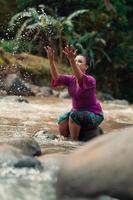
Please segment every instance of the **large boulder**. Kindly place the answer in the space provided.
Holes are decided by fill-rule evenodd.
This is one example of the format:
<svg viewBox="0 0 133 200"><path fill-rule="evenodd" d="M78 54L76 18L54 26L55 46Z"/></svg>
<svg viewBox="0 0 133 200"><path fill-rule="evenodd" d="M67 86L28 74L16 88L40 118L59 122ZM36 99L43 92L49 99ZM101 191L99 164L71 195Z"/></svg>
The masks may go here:
<svg viewBox="0 0 133 200"><path fill-rule="evenodd" d="M133 154L132 156L133 148L133 127L128 128L104 135L93 140L76 150L72 153L66 157L62 163L61 168L58 175L57 187L57 191L58 199L63 199L64 196L76 197L89 198L93 197L97 197L101 195L108 195L113 197L123 199L121 200L133 199L133 169L132 171L133 163Z"/></svg>
<svg viewBox="0 0 133 200"><path fill-rule="evenodd" d="M38 143L32 138L7 138L6 137L4 138L2 137L0 141L0 146L4 144L8 144L15 147L16 148L20 149L25 155L33 156L37 156L41 155L41 149Z"/></svg>
<svg viewBox="0 0 133 200"><path fill-rule="evenodd" d="M0 146L0 168L3 167L5 168L7 166L20 168L24 167L31 168L37 168L41 169L42 168L41 164L36 158L26 155L25 156L21 150L17 148L7 144L4 144Z"/></svg>

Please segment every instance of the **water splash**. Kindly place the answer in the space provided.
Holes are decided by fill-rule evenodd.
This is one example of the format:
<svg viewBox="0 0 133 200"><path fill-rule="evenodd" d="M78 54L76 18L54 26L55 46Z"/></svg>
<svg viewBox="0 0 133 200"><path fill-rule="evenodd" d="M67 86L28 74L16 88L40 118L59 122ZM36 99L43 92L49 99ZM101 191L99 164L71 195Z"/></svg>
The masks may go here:
<svg viewBox="0 0 133 200"><path fill-rule="evenodd" d="M44 5L40 5L39 4L38 9L33 8L29 8L22 11L23 12L18 13L12 17L9 23L9 27L7 29L5 33L5 38L1 38L0 42L2 47L7 51L11 52L13 55L19 53L23 52L27 52L32 53L34 45L35 49L36 52L36 48L40 50L40 46L42 47L55 40L54 36L55 36L57 29L56 31L56 26L55 19L46 13L46 9Z"/></svg>

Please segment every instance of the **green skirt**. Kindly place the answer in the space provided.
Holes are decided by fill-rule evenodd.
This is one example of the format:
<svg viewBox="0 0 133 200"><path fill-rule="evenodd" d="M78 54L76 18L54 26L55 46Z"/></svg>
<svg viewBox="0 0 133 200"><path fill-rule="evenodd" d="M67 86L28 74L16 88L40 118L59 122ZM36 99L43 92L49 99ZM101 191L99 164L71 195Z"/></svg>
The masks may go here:
<svg viewBox="0 0 133 200"><path fill-rule="evenodd" d="M92 129L98 127L100 124L104 119L103 112L102 112L98 114L93 113L88 111L71 111L73 112L68 112L63 114L59 116L58 123L59 123L64 120L68 120L70 118L78 125L82 127L88 128L89 130L89 128Z"/></svg>

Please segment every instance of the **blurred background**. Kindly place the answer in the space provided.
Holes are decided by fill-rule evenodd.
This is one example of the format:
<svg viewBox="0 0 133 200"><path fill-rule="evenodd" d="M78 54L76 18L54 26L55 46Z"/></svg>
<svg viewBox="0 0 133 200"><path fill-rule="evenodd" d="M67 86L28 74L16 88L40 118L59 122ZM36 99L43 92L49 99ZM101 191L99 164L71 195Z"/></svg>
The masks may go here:
<svg viewBox="0 0 133 200"><path fill-rule="evenodd" d="M56 59L63 73L69 73L71 69L68 62L62 53L62 50L66 44L71 44L78 49L79 53L85 53L89 58L90 67L88 72L97 78L97 90L118 99L125 99L132 103L133 101L133 38L133 19L132 15L133 11L133 0L62 0L64 1L56 0L0 0L0 64L0 74L2 76L10 71L20 70L22 76L28 81L40 86L44 85L48 85L50 80L48 62L43 47L50 44L55 49Z"/></svg>
<svg viewBox="0 0 133 200"><path fill-rule="evenodd" d="M77 196L68 200L90 199L84 197L90 192L92 198L98 195L104 195L94 200L118 200L105 195L111 195L119 193L121 199L133 199L132 185L133 181L132 172L132 138L133 112L133 16L133 0L0 0L0 200L34 200L57 200L55 186L57 182L57 176L61 163L69 153L83 145L83 143L77 142L73 142L59 136L57 121L59 114L67 112L71 109L71 100L68 95L67 91L63 88L54 90L50 85L50 79L51 79L48 59L44 50L44 46L49 45L55 49L55 56L58 67L61 73L68 74L72 73L70 66L68 61L62 53L62 51L66 44L72 44L79 52L87 55L89 59L89 68L88 72L96 78L97 82L97 95L102 104L105 118L99 129L105 134L115 133L100 140L102 145L99 145L99 141L91 144L84 157L80 154L72 163L72 156L66 163L67 170L65 176L67 178L69 174L72 179L73 186L68 182L67 187L58 186L62 191L62 188L68 188L68 195L73 196L73 190ZM34 151L42 152L42 156L34 158L30 156L36 155ZM77 178L73 177L76 168ZM70 169L73 164L73 173ZM89 180L88 184L82 184ZM88 173L89 168L92 173ZM68 186L72 187L72 192ZM79 190L75 187L80 186ZM90 191L94 191L93 195Z"/></svg>

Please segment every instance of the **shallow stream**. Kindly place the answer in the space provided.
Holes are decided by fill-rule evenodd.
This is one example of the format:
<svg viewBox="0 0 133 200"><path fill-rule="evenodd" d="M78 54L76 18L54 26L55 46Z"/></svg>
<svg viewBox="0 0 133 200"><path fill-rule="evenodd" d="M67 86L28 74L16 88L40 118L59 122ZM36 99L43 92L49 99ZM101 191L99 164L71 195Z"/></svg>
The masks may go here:
<svg viewBox="0 0 133 200"><path fill-rule="evenodd" d="M44 98L30 97L25 99L30 103L26 103L25 101L18 101L18 99L22 99L22 97L9 96L5 96L0 98L0 138L1 140L6 137L10 138L11 137L33 137L38 131L45 130L51 133L58 135L57 118L59 114L69 110L70 108L70 99L61 99L53 97ZM58 170L58 166L56 162L54 163L50 163L46 166L45 166L44 170L23 168L19 169L4 166L0 170L0 200L33 200L31 199L40 200L56 200L55 189L54 185L56 182L56 174ZM116 104L112 103L103 103L103 107L105 115L105 120L101 126L103 129L105 134L109 134L110 131L128 126L133 124L133 106L131 105ZM61 139L50 140L42 137L35 138L39 143L42 149L44 155L52 153L62 153L67 154L80 146L83 143L77 142L68 141ZM109 197L103 197L98 200L109 200Z"/></svg>

